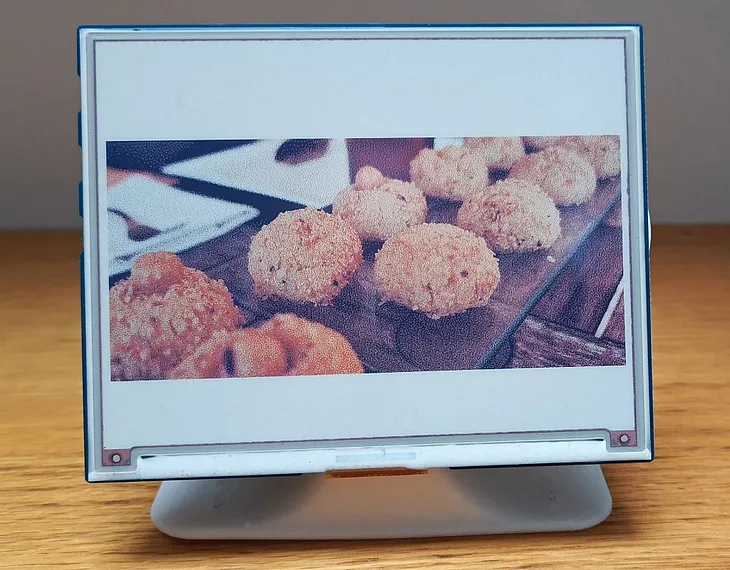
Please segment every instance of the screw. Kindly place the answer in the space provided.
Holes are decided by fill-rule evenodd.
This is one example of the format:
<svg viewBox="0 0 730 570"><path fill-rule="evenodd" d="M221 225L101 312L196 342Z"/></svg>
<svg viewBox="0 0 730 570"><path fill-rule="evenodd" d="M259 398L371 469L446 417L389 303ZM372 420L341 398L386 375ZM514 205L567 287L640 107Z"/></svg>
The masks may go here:
<svg viewBox="0 0 730 570"><path fill-rule="evenodd" d="M122 459L121 455L117 453L114 453L111 457L111 461L114 463L120 463Z"/></svg>
<svg viewBox="0 0 730 570"><path fill-rule="evenodd" d="M619 442L624 445L629 443L630 439L630 438L628 434L623 434L619 436Z"/></svg>

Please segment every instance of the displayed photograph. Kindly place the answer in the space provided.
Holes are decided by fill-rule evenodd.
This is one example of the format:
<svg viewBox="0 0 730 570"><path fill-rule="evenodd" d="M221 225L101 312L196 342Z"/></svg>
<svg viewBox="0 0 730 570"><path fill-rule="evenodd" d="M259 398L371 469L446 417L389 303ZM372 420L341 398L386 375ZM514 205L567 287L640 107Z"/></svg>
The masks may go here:
<svg viewBox="0 0 730 570"><path fill-rule="evenodd" d="M621 366L626 364L620 136L568 134L562 136L174 141L115 141L107 143L106 235L108 242L111 379L115 381L188 380L488 369Z"/></svg>

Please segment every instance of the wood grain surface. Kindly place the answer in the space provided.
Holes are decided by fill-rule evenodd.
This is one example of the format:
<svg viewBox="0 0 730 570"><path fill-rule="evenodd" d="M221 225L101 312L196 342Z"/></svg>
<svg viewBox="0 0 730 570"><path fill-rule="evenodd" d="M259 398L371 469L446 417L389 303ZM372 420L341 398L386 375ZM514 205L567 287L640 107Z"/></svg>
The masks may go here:
<svg viewBox="0 0 730 570"><path fill-rule="evenodd" d="M606 339L598 340L593 337L535 317L528 317L513 337L511 353L507 367L514 368L543 368L561 366L609 366L624 365L626 361L624 346Z"/></svg>
<svg viewBox="0 0 730 570"><path fill-rule="evenodd" d="M79 233L7 233L0 237L0 568L33 568L306 569L310 568L503 569L606 568L680 568L727 569L730 565L730 369L727 356L727 331L730 314L727 290L730 279L730 227L705 228L656 228L652 256L657 459L651 464L608 465L605 472L614 497L614 512L604 524L585 532L437 540L374 542L257 543L247 542L204 543L173 540L160 534L149 521L149 510L157 484L85 484L83 477L83 460L78 267Z"/></svg>

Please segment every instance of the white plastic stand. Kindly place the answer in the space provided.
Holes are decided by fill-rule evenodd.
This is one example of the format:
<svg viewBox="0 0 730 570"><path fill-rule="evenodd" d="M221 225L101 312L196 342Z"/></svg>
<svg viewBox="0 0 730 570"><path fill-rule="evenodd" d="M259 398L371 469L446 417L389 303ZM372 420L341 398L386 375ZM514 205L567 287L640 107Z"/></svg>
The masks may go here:
<svg viewBox="0 0 730 570"><path fill-rule="evenodd" d="M597 525L610 514L612 502L600 465L455 470L439 469L424 474L349 478L329 478L323 475L173 481L163 482L152 507L151 517L158 529L170 536L187 539L366 539L453 536L579 530Z"/></svg>

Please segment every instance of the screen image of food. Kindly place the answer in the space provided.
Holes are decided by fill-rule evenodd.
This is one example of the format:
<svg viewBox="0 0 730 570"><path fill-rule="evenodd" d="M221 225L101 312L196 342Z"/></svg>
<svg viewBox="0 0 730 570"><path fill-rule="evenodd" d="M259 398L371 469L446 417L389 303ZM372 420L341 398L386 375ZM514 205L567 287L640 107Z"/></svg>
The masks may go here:
<svg viewBox="0 0 730 570"><path fill-rule="evenodd" d="M560 136L469 137L463 138L315 139L215 141L116 141L107 143L106 233L108 241L111 378L115 381L270 377L485 369L626 366L624 288L625 274L620 144L617 134Z"/></svg>

